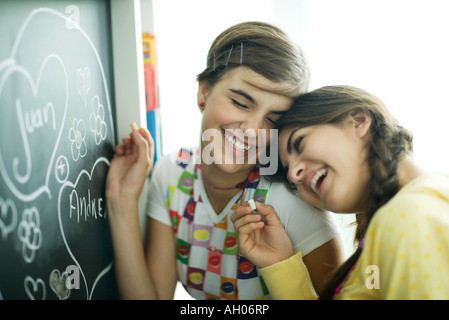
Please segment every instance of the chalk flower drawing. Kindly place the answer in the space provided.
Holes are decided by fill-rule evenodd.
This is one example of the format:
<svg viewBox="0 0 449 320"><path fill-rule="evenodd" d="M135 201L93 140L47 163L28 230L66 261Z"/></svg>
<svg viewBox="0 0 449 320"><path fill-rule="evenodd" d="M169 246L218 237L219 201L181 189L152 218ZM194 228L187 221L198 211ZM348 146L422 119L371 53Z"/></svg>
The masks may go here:
<svg viewBox="0 0 449 320"><path fill-rule="evenodd" d="M42 233L40 227L40 218L39 213L36 207L33 207L29 209L25 209L23 213L21 222L20 222L17 230L20 241L22 241L22 252L24 260L28 263L33 262L36 254L36 251L40 249L42 241Z"/></svg>
<svg viewBox="0 0 449 320"><path fill-rule="evenodd" d="M85 141L86 133L86 128L83 120L77 120L76 118L73 120L73 124L69 131L69 139L71 142L71 146L72 158L76 161L81 157L85 156L87 152L87 145Z"/></svg>
<svg viewBox="0 0 449 320"><path fill-rule="evenodd" d="M84 70L80 69L77 70L77 78L76 80L78 92L82 97L86 105L86 102L87 94L90 88L91 84L91 74L90 69L86 67Z"/></svg>
<svg viewBox="0 0 449 320"><path fill-rule="evenodd" d="M17 210L14 203L10 198L5 200L0 196L0 235L3 240L7 240L8 234L12 232L15 228L17 224Z"/></svg>
<svg viewBox="0 0 449 320"><path fill-rule="evenodd" d="M94 133L95 139L96 144L98 145L106 139L107 133L107 125L104 120L105 116L105 111L103 106L100 102L97 95L91 99L91 104L93 112L90 116L89 121L91 131Z"/></svg>

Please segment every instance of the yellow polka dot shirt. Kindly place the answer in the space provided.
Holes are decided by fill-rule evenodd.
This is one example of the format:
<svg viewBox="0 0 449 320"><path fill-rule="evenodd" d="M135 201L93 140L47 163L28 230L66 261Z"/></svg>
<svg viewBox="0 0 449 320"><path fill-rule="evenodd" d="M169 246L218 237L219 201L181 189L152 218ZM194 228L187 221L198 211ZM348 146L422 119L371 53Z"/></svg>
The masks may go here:
<svg viewBox="0 0 449 320"><path fill-rule="evenodd" d="M412 299L416 300L431 299L449 299L449 178L438 175L424 175L415 179L400 190L390 201L377 211L370 223L365 237L361 256L334 299ZM278 299L292 299L304 297L313 298L315 293L305 292L314 288L310 285L306 286L303 284L310 281L300 253L291 258L261 270L273 298Z"/></svg>
<svg viewBox="0 0 449 320"><path fill-rule="evenodd" d="M353 271L349 276L341 291L335 298L342 299L449 299L449 179L436 175L425 175L417 178L400 190L394 198L376 212L369 226L365 237L363 251Z"/></svg>

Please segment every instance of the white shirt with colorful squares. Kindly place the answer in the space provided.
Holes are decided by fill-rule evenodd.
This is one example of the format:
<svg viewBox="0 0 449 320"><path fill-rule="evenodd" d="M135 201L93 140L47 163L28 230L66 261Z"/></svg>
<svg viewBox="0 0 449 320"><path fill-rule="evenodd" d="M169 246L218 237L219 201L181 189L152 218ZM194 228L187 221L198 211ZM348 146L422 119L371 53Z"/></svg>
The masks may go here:
<svg viewBox="0 0 449 320"><path fill-rule="evenodd" d="M338 235L340 230L332 213L323 212L308 205L297 196L288 191L282 183L272 183L260 175L257 168L250 175L244 190L236 194L221 213L216 214L209 202L201 177L201 167L198 149L187 149L162 157L155 165L151 178L148 203L148 216L173 228L177 241L177 268L178 278L190 294L197 299L228 299L232 300L269 299L269 293L258 270L250 261L239 255L235 230L230 218L231 214L242 203L252 199L273 206L293 243L294 249L305 255Z"/></svg>

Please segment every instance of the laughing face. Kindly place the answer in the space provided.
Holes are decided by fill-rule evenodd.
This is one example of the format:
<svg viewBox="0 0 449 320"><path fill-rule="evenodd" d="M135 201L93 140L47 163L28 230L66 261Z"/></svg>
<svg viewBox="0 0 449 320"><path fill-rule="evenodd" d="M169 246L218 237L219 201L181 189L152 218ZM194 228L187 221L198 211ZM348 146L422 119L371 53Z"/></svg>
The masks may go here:
<svg viewBox="0 0 449 320"><path fill-rule="evenodd" d="M323 209L339 213L350 213L359 212L364 209L369 190L368 185L371 176L368 164L368 155L369 149L367 141L370 121L363 124L355 122L351 114L342 123L334 124L324 124L307 127L282 130L279 136L279 146L280 158L288 179L296 188L299 194L306 202Z"/></svg>
<svg viewBox="0 0 449 320"><path fill-rule="evenodd" d="M204 156L211 155L211 162L215 167L224 172L230 173L251 171L257 160L257 155L260 151L265 149L270 139L270 131L282 114L288 110L292 102L292 98L278 93L285 91L287 85L273 82L261 76L247 67L239 67L230 71L218 82L213 87L209 87L206 82L199 82L198 101L203 114L202 123L202 137L201 141L202 159L207 161Z"/></svg>

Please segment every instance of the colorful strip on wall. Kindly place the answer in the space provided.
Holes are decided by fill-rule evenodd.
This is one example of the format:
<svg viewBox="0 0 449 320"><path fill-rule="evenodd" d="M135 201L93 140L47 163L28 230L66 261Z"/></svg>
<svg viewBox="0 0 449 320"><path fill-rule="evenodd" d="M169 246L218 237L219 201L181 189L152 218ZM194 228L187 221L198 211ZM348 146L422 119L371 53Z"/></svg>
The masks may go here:
<svg viewBox="0 0 449 320"><path fill-rule="evenodd" d="M153 137L155 144L155 154L154 161L156 162L158 158L162 155L162 144L161 127L159 103L159 94L158 90L159 88L157 66L156 41L154 34L143 33L142 38L143 49L144 67L145 89L147 123L147 127Z"/></svg>

